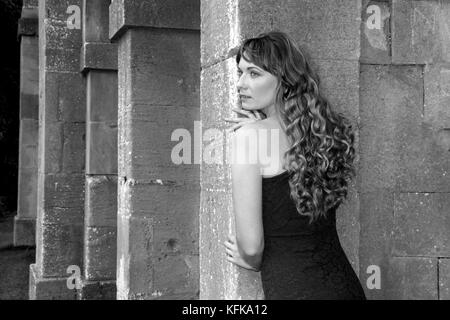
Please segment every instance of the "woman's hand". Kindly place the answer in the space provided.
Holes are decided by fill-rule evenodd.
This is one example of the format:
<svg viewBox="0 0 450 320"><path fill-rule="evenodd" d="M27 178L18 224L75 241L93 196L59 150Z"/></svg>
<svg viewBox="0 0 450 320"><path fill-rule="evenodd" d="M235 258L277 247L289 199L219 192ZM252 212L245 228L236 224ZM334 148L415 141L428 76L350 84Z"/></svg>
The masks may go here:
<svg viewBox="0 0 450 320"><path fill-rule="evenodd" d="M245 116L246 117L236 118L225 118L224 120L228 122L232 122L236 124L232 127L226 130L229 132L234 131L236 130L246 123L252 123L261 120L265 118L264 114L260 111L257 110L253 111L246 110L237 108L233 108L232 111L234 111Z"/></svg>
<svg viewBox="0 0 450 320"><path fill-rule="evenodd" d="M227 256L227 260L232 263L249 270L254 271L260 271L248 264L241 256L238 249L237 245L236 236L234 235L228 235L228 240L224 242L224 244Z"/></svg>

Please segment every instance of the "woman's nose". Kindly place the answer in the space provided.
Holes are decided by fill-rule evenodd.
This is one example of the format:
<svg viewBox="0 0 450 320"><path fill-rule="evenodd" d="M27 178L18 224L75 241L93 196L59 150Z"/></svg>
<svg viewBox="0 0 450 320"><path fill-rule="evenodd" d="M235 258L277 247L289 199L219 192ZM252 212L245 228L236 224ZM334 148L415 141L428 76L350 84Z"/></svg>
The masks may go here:
<svg viewBox="0 0 450 320"><path fill-rule="evenodd" d="M245 79L245 78L244 74L243 74L239 76L239 79L237 83L237 87L238 91L240 91L244 88L245 82L244 83Z"/></svg>

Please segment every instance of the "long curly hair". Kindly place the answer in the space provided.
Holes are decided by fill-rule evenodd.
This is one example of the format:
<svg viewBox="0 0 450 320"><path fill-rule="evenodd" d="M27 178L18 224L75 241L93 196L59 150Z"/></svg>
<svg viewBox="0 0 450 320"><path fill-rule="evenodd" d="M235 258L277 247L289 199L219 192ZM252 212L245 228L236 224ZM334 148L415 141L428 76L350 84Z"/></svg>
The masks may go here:
<svg viewBox="0 0 450 320"><path fill-rule="evenodd" d="M277 77L279 81L275 101L276 109L289 142L290 147L284 154L284 160L289 174L290 196L294 201L298 212L302 215L309 216L309 224L322 216L326 218L328 210L338 207L347 197L349 181L356 175L354 164L355 155L354 142L354 133L350 121L342 114L332 110L329 103L319 90L319 78L311 68L301 49L296 44L286 33L279 31L271 31L246 40L240 46L235 59L238 65L241 58L258 66Z"/></svg>

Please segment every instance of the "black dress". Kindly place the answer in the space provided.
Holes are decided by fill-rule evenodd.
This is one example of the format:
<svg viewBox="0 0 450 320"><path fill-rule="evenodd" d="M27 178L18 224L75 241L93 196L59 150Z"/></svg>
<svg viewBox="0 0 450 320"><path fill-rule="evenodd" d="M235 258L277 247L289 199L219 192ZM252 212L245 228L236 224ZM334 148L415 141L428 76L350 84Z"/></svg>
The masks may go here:
<svg viewBox="0 0 450 320"><path fill-rule="evenodd" d="M265 244L261 267L261 279L266 300L273 300L284 299L288 300L307 299L366 299L362 286L347 257L341 246L336 229L336 209L329 210L327 219L322 218L309 225L309 217L298 215L294 202L290 197L289 175L286 171L281 174L271 177L263 178L262 183L264 240Z"/></svg>

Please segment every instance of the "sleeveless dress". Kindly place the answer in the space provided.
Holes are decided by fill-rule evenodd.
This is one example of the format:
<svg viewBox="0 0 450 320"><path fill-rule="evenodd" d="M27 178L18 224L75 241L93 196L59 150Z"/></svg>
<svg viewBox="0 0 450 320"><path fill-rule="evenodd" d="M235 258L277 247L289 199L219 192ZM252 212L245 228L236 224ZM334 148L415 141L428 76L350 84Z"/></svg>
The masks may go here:
<svg viewBox="0 0 450 320"><path fill-rule="evenodd" d="M262 181L264 248L260 272L265 299L272 300L327 299L331 300L346 299L366 300L363 289L340 243L336 228L336 208L331 209L328 213L328 219L322 218L309 225L309 217L299 215L296 209L294 201L290 198L289 176L288 171L272 177L263 177Z"/></svg>

